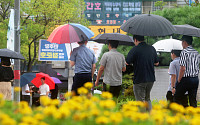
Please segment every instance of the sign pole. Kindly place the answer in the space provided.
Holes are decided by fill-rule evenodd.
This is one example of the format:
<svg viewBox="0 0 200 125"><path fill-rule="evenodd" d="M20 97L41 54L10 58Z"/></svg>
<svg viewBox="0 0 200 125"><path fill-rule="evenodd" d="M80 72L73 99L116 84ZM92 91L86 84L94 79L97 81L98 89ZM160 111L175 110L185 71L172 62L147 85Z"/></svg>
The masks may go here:
<svg viewBox="0 0 200 125"><path fill-rule="evenodd" d="M14 34L15 48L14 46L15 51L20 53L20 0L15 0L14 7L15 10L14 15ZM14 90L15 90L14 93L14 100L15 102L19 102L20 100L20 91L16 91L15 87L16 88L20 87L20 61L19 59L15 59L14 64Z"/></svg>

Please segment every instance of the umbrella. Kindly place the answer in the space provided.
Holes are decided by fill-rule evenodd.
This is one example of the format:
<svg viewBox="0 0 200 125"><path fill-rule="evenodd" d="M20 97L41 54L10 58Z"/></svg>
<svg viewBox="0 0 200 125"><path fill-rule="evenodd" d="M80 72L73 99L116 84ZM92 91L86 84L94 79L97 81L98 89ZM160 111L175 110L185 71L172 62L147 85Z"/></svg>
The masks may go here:
<svg viewBox="0 0 200 125"><path fill-rule="evenodd" d="M176 30L175 34L178 34L190 36L200 37L200 29L196 27L186 24L184 25L175 25L173 26L177 29Z"/></svg>
<svg viewBox="0 0 200 125"><path fill-rule="evenodd" d="M182 41L174 39L166 39L158 41L152 45L156 50L156 51L161 52L171 52L172 49L177 50L182 50L183 49L182 45Z"/></svg>
<svg viewBox="0 0 200 125"><path fill-rule="evenodd" d="M95 41L99 43L106 43L108 39L109 40L114 40L119 41L119 45L134 45L133 38L127 35L122 34L118 33L103 33L105 34L100 34L93 39Z"/></svg>
<svg viewBox="0 0 200 125"><path fill-rule="evenodd" d="M14 59L25 59L20 53L7 49L0 49L0 57L6 57Z"/></svg>
<svg viewBox="0 0 200 125"><path fill-rule="evenodd" d="M94 34L91 30L84 26L80 24L73 23L69 23L69 24L62 25L53 30L53 31L49 37L47 41L51 42L52 43L59 43L57 44L69 43L78 42L87 40L92 37L94 36Z"/></svg>
<svg viewBox="0 0 200 125"><path fill-rule="evenodd" d="M169 21L165 18L157 15L149 14L143 14L132 17L128 21L123 24L122 24L120 28L124 31L130 33L134 35L149 36L164 36L173 34L175 32L175 28L174 27L171 23L170 21Z"/></svg>
<svg viewBox="0 0 200 125"><path fill-rule="evenodd" d="M62 83L59 79L55 77L50 77L54 80L55 84L59 84Z"/></svg>
<svg viewBox="0 0 200 125"><path fill-rule="evenodd" d="M50 89L55 89L55 83L53 79L47 74L41 73L25 73L21 76L20 81L20 85L21 87L25 86L25 85L30 83L34 84L38 89L41 84L42 86L41 79L43 77L45 77L45 83L48 84Z"/></svg>

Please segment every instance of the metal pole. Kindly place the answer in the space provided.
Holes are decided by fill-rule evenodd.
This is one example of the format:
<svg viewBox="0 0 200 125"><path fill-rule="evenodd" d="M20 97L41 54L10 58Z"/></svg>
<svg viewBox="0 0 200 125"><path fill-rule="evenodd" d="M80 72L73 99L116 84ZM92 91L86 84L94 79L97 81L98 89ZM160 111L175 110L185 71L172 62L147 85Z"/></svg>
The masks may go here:
<svg viewBox="0 0 200 125"><path fill-rule="evenodd" d="M16 52L20 52L20 0L15 0L14 7L15 12L14 15L14 36L15 44L15 48L14 48ZM16 88L20 87L20 61L19 59L15 59L14 64L14 88ZM14 91L14 100L15 102L19 102L20 100L20 91Z"/></svg>

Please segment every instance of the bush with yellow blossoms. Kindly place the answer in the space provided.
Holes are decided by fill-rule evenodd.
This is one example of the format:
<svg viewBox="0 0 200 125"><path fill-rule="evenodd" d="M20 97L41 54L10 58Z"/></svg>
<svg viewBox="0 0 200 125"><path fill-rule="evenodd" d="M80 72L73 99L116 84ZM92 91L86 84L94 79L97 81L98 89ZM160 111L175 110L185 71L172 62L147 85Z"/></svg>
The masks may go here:
<svg viewBox="0 0 200 125"><path fill-rule="evenodd" d="M32 108L24 101L18 103L4 100L2 95L0 93L0 125L105 125L133 125L131 124L138 125L200 125L200 107L195 108L191 107L184 108L184 107L175 103L170 104L166 101L162 100L155 104L153 104L151 112L146 111L148 104L144 102L136 101L128 101L119 106L116 100L114 100L112 94L108 92L104 92L100 95L91 95L91 89L93 84L88 82L82 87L78 89L79 96L74 96L70 91L65 94L66 101L62 102L62 103L58 100L51 100L50 98L43 96L40 101L42 106Z"/></svg>

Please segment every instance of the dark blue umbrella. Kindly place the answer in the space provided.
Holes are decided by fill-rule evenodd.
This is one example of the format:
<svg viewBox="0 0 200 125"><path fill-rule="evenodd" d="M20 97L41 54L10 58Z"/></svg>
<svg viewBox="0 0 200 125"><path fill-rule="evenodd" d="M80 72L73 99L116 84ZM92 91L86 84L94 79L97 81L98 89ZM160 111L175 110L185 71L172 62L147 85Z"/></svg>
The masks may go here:
<svg viewBox="0 0 200 125"><path fill-rule="evenodd" d="M20 80L20 86L22 87L26 85L27 84L31 83L32 80L36 77L36 73L23 73L25 74L21 75Z"/></svg>

